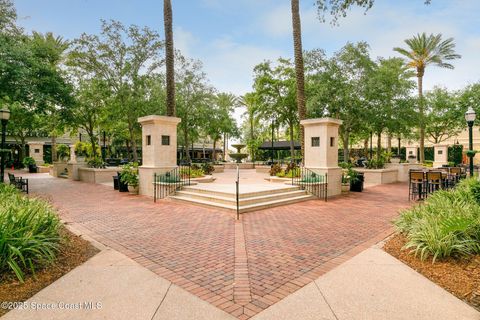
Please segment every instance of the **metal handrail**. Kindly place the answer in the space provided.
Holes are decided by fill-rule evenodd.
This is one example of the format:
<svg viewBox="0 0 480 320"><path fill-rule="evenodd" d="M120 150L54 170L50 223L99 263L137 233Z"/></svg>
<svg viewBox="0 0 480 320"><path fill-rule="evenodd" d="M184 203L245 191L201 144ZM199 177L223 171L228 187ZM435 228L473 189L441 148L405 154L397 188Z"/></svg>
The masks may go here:
<svg viewBox="0 0 480 320"><path fill-rule="evenodd" d="M291 170L295 170L292 174L291 181L292 185L298 186L303 190L304 190L318 198L327 201L328 191L328 177L326 173L322 175L302 166L298 167L291 164Z"/></svg>
<svg viewBox="0 0 480 320"><path fill-rule="evenodd" d="M159 199L163 199L173 194L182 187L187 185L191 185L191 165L190 164L186 165L182 165L163 174L154 173L154 178L153 182L154 186L154 203Z"/></svg>
<svg viewBox="0 0 480 320"><path fill-rule="evenodd" d="M236 212L237 220L239 220L239 216L240 212L239 207L239 166L237 163L237 170L236 187Z"/></svg>

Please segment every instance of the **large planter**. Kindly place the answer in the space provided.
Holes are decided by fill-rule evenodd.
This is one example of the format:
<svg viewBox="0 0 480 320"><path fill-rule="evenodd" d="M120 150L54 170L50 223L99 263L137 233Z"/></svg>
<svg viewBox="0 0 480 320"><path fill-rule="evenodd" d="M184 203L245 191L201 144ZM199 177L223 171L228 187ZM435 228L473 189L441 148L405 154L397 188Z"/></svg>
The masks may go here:
<svg viewBox="0 0 480 320"><path fill-rule="evenodd" d="M224 165L214 165L214 172L212 173L223 173L224 171L224 167L225 169Z"/></svg>
<svg viewBox="0 0 480 320"><path fill-rule="evenodd" d="M128 192L133 195L138 195L139 191L139 187L138 186L134 187L129 185L128 188Z"/></svg>
<svg viewBox="0 0 480 320"><path fill-rule="evenodd" d="M37 168L36 164L33 164L28 166L29 173L37 173Z"/></svg>
<svg viewBox="0 0 480 320"><path fill-rule="evenodd" d="M364 182L366 186L371 186L385 184L394 183L398 181L398 168L386 168L384 169L355 169L355 170L364 174Z"/></svg>
<svg viewBox="0 0 480 320"><path fill-rule="evenodd" d="M83 181L83 182L100 184L105 183L112 183L112 177L116 175L120 168L115 167L111 167L103 169L82 167L78 168L78 172L79 180Z"/></svg>
<svg viewBox="0 0 480 320"><path fill-rule="evenodd" d="M390 160L391 163L394 164L399 164L401 160L399 157L392 157Z"/></svg>
<svg viewBox="0 0 480 320"><path fill-rule="evenodd" d="M53 177L58 177L62 175L68 174L68 168L67 170L68 164L65 162L54 162L52 167L50 173Z"/></svg>
<svg viewBox="0 0 480 320"><path fill-rule="evenodd" d="M362 192L364 188L364 173L359 172L358 174L357 172L357 178L354 180L350 182L350 191L355 192Z"/></svg>
<svg viewBox="0 0 480 320"><path fill-rule="evenodd" d="M350 191L350 183L342 183L341 188L342 193L346 193Z"/></svg>

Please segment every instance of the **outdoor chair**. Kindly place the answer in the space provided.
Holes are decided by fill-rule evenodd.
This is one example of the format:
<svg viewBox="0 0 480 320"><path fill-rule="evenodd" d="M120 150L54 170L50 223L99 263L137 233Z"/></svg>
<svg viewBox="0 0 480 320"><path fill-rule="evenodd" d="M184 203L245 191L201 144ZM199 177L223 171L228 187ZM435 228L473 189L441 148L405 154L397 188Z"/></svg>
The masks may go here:
<svg viewBox="0 0 480 320"><path fill-rule="evenodd" d="M451 167L450 170L451 180L454 186L457 182L458 183L462 176L462 168L458 167Z"/></svg>
<svg viewBox="0 0 480 320"><path fill-rule="evenodd" d="M27 193L28 195L29 191L29 186L28 179L24 179L21 177L15 177L14 174L8 173L10 184L14 186L21 191Z"/></svg>
<svg viewBox="0 0 480 320"><path fill-rule="evenodd" d="M421 171L415 171L411 170L409 173L409 200L422 199L427 195L427 185L424 173Z"/></svg>
<svg viewBox="0 0 480 320"><path fill-rule="evenodd" d="M427 187L427 194L432 193L444 187L444 183L441 171L430 171L426 173Z"/></svg>

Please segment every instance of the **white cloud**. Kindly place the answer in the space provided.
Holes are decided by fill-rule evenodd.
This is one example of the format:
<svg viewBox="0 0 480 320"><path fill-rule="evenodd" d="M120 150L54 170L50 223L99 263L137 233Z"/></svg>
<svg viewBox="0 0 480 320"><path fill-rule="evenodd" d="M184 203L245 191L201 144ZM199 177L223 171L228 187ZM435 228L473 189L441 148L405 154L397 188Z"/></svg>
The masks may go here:
<svg viewBox="0 0 480 320"><path fill-rule="evenodd" d="M199 41L193 34L186 30L181 27L175 27L174 32L173 30L174 38L174 42L175 48L181 51L184 56L192 57L192 48L196 46L197 45Z"/></svg>

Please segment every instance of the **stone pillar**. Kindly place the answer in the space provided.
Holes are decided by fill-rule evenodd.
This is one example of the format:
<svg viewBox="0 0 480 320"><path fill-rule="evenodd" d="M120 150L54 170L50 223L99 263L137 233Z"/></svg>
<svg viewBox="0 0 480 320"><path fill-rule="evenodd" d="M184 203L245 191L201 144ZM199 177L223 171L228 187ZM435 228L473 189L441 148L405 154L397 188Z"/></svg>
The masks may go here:
<svg viewBox="0 0 480 320"><path fill-rule="evenodd" d="M418 156L417 147L406 147L406 160L410 163L417 163L418 161ZM413 159L412 157L413 155Z"/></svg>
<svg viewBox="0 0 480 320"><path fill-rule="evenodd" d="M69 163L76 163L77 161L76 162L75 146L74 144L73 144L69 146L70 148L70 158Z"/></svg>
<svg viewBox="0 0 480 320"><path fill-rule="evenodd" d="M32 157L39 166L44 164L43 156L44 154L43 150L44 146L44 142L28 142L29 148L29 156Z"/></svg>
<svg viewBox="0 0 480 320"><path fill-rule="evenodd" d="M154 173L161 174L177 168L177 125L181 122L181 118L152 115L138 118L138 121L142 127L142 166L139 167L139 193L142 195L153 196L153 179Z"/></svg>
<svg viewBox="0 0 480 320"><path fill-rule="evenodd" d="M329 197L341 194L341 179L342 171L338 164L338 131L342 121L337 119L329 118L319 118L313 119L302 120L301 123L305 129L305 144L304 167L320 174L327 174L328 180L328 190L327 195Z"/></svg>
<svg viewBox="0 0 480 320"><path fill-rule="evenodd" d="M70 145L70 160L67 162L68 178L76 181L80 181L79 168L82 168L87 167L87 162L86 164L85 159L81 158L84 160L79 160L80 158L77 159L77 157L75 153L75 147L74 145Z"/></svg>
<svg viewBox="0 0 480 320"><path fill-rule="evenodd" d="M448 164L448 145L434 145L434 160L433 167L442 167L442 165L444 165Z"/></svg>

